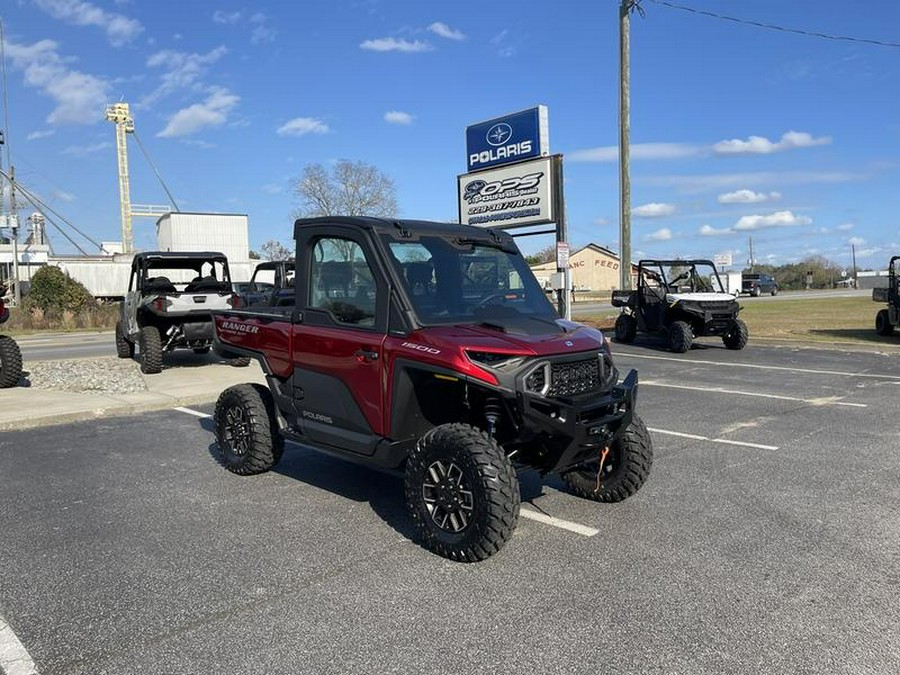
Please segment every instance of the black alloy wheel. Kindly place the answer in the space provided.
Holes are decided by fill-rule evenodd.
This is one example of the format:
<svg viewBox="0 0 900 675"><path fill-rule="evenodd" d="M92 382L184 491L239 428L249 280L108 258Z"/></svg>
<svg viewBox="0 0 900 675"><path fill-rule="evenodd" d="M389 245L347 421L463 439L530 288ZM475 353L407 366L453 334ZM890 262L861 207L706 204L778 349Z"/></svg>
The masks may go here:
<svg viewBox="0 0 900 675"><path fill-rule="evenodd" d="M474 500L472 486L462 469L455 462L437 460L428 467L422 487L422 498L434 524L442 530L455 534L459 533L468 527L474 511Z"/></svg>

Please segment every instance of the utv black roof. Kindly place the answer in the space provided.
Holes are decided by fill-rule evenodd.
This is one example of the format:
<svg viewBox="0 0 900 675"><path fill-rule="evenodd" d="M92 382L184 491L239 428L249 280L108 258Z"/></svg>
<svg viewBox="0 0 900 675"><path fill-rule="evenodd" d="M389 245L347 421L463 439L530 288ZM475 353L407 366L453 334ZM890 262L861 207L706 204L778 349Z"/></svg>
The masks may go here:
<svg viewBox="0 0 900 675"><path fill-rule="evenodd" d="M706 259L678 259L666 260L649 259L645 260L640 260L638 264L642 266L651 265L670 266L700 264L708 264L715 267L714 263L710 260Z"/></svg>
<svg viewBox="0 0 900 675"><path fill-rule="evenodd" d="M227 260L226 256L220 252L182 252L160 251L147 251L135 254L135 260L148 260L157 259L164 260L199 259L206 260L210 259Z"/></svg>
<svg viewBox="0 0 900 675"><path fill-rule="evenodd" d="M297 238L301 228L319 225L345 225L359 228L381 234L389 234L412 238L422 234L499 242L512 245L513 239L507 232L498 229L484 228L460 224L417 220L385 219L381 218L348 216L327 216L323 217L299 219L295 221L295 238Z"/></svg>

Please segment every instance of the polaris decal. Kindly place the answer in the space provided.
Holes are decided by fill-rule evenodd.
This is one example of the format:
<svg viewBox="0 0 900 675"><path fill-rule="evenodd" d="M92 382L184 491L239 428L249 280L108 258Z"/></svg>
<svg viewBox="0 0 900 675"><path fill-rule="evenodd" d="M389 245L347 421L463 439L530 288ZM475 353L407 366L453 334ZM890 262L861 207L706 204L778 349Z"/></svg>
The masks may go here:
<svg viewBox="0 0 900 675"><path fill-rule="evenodd" d="M410 349L433 355L441 354L441 350L423 345L410 342L403 342L400 346Z"/></svg>
<svg viewBox="0 0 900 675"><path fill-rule="evenodd" d="M479 171L491 167L549 155L549 128L548 111L545 105L532 108L471 125L466 128L466 154L468 171Z"/></svg>
<svg viewBox="0 0 900 675"><path fill-rule="evenodd" d="M333 418L329 416L305 410L302 413L303 417L310 420L320 422L331 425L333 424Z"/></svg>
<svg viewBox="0 0 900 675"><path fill-rule="evenodd" d="M238 323L230 321L223 321L220 325L220 330L240 333L255 334L259 332L259 327L255 325Z"/></svg>

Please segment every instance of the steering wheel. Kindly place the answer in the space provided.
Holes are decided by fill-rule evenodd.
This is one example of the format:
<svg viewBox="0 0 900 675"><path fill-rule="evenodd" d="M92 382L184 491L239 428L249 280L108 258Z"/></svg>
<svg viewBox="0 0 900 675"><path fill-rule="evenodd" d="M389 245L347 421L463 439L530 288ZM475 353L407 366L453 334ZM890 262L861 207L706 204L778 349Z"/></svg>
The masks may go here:
<svg viewBox="0 0 900 675"><path fill-rule="evenodd" d="M515 299L519 299L521 297L519 293L515 291L508 291L504 292L493 293L487 296L486 296L476 303L475 308L482 308L494 304L499 304L495 301L504 301L508 299L513 299L506 296L515 295Z"/></svg>

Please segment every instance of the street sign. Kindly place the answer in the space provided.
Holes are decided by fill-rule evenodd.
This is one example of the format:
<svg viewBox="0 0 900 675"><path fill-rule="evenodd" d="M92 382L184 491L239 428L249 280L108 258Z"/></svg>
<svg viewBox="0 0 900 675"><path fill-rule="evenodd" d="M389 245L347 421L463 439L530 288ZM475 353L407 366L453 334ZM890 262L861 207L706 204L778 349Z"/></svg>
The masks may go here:
<svg viewBox="0 0 900 675"><path fill-rule="evenodd" d="M557 269L568 269L570 252L570 246L568 242L557 242Z"/></svg>
<svg viewBox="0 0 900 675"><path fill-rule="evenodd" d="M721 254L716 254L714 257L714 264L718 267L722 267L731 266L733 262L731 253L723 253Z"/></svg>

